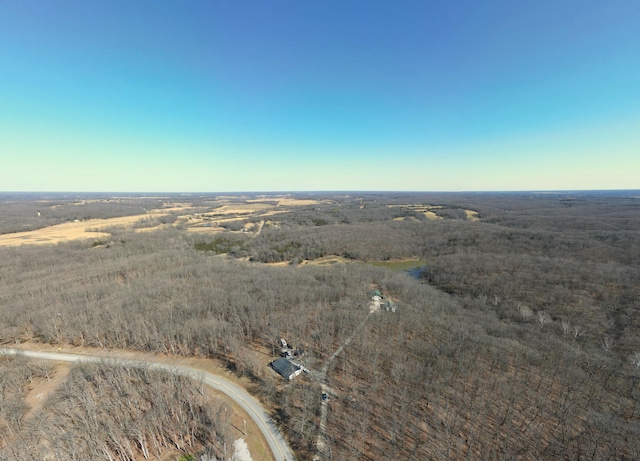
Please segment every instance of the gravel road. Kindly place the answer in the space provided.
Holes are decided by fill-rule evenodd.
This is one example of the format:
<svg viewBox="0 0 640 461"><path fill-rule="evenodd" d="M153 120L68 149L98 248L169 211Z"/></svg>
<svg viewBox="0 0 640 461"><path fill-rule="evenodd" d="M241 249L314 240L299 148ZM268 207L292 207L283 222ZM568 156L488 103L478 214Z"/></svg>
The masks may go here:
<svg viewBox="0 0 640 461"><path fill-rule="evenodd" d="M224 393L244 409L255 422L265 437L274 456L277 461L296 461L294 456L274 422L258 402L242 388L225 379L197 369L180 365L173 365L154 362L119 358L111 356L109 357L49 352L30 351L21 349L0 348L0 354L14 355L18 354L31 358L56 361L73 362L98 363L116 366L145 367L152 369L185 376L202 382L214 389Z"/></svg>

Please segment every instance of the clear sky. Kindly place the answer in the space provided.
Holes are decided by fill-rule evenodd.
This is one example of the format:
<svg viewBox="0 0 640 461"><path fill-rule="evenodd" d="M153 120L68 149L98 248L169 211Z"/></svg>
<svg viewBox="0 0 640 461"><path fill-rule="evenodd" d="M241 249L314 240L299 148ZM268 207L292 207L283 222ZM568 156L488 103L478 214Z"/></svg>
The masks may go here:
<svg viewBox="0 0 640 461"><path fill-rule="evenodd" d="M0 0L0 191L168 191L435 190L445 191L478 190L640 189L640 1L593 0L458 0L454 1L248 0L163 1L153 0Z"/></svg>

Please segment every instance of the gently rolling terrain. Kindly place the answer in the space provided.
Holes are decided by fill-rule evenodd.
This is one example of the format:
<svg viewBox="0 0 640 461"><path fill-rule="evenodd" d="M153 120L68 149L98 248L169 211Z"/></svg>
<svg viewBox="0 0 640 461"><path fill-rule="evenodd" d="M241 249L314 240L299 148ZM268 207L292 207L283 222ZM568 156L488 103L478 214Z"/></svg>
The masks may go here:
<svg viewBox="0 0 640 461"><path fill-rule="evenodd" d="M171 195L148 197L11 197L0 204L0 237L13 243L0 248L0 340L7 348L15 344L126 350L168 357L217 361L242 382L273 418L298 459L634 459L639 457L640 347L638 316L640 293L640 200L637 192L568 192L564 193L427 194L399 193L272 195ZM16 452L38 418L71 401L80 409L90 404L92 399L69 400L70 393L51 392L40 408L27 409L29 380L47 370L25 367L32 371L17 375L0 410L0 455ZM150 426L142 440L177 440L177 452L197 456L224 448L224 434L237 432L228 420L216 416L221 407L201 401L192 421L171 436ZM297 353L292 359L306 370L288 382L267 365L281 355L280 337ZM18 232L46 232L65 223L88 224L71 239L36 243L40 237ZM103 375L96 369L69 372L79 382ZM145 448L131 439L131 459L145 459ZM174 386L152 375L139 377L150 386ZM108 459L121 448L107 444L101 459ZM43 438L39 445L45 454L51 442ZM109 398L121 402L119 391L112 391ZM142 392L134 402L150 401Z"/></svg>

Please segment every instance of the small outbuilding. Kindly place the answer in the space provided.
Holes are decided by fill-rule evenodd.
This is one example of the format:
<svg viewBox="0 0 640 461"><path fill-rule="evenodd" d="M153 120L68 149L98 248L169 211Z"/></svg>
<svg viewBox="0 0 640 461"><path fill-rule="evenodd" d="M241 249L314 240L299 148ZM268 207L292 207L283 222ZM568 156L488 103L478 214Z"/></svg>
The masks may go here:
<svg viewBox="0 0 640 461"><path fill-rule="evenodd" d="M302 373L303 369L298 365L297 365L286 358L282 357L270 363L270 366L278 373L286 379L290 380L301 373Z"/></svg>
<svg viewBox="0 0 640 461"><path fill-rule="evenodd" d="M392 300L387 300L385 304L385 310L388 312L396 312L397 307L395 303L396 302L390 301Z"/></svg>

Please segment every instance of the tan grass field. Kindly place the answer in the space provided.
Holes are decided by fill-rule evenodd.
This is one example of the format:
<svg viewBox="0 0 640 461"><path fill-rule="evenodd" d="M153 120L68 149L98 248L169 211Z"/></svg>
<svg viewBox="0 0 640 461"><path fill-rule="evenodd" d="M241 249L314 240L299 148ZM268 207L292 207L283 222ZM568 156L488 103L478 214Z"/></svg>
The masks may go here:
<svg viewBox="0 0 640 461"><path fill-rule="evenodd" d="M393 221L409 221L417 222L421 221L417 218L413 216L409 216L411 217L399 217L393 218Z"/></svg>
<svg viewBox="0 0 640 461"><path fill-rule="evenodd" d="M435 212L429 211L425 211L423 212L427 219L434 220L439 220L443 219L442 217L438 216Z"/></svg>
<svg viewBox="0 0 640 461"><path fill-rule="evenodd" d="M465 210L465 215L466 213L467 220L472 221L477 221L481 218L478 217L478 212L473 210Z"/></svg>
<svg viewBox="0 0 640 461"><path fill-rule="evenodd" d="M337 264L345 264L353 262L349 260L340 256L333 255L329 255L313 260L303 260L297 265L301 266L308 265L327 266ZM285 267L290 265L290 261L280 261L282 262L266 263L266 265L274 267Z"/></svg>
<svg viewBox="0 0 640 461"><path fill-rule="evenodd" d="M149 217L146 214L105 219L92 219L84 221L77 221L64 223L30 231L5 234L0 235L0 246L14 246L34 244L53 244L81 239L94 239L107 238L112 235L102 229L115 226L129 226L142 219Z"/></svg>
<svg viewBox="0 0 640 461"><path fill-rule="evenodd" d="M320 201L312 199L296 199L288 197L272 197L270 198L251 199L247 200L248 203L252 203L271 202L276 201L278 206L306 206L313 205L321 203Z"/></svg>
<svg viewBox="0 0 640 461"><path fill-rule="evenodd" d="M0 246L10 246L48 244L54 244L83 239L105 239L112 235L103 229L116 226L131 226L140 220L151 217L156 218L166 215L171 212L189 211L194 208L190 203L167 203L165 208L151 210L146 214L105 219L92 219L84 221L68 222L31 231L20 232L0 235ZM205 213L197 214L187 214L180 217L187 224L189 232L208 234L215 234L226 230L218 224L244 219L248 217L266 217L290 211L286 209L275 210L277 206L287 207L311 205L321 203L316 200L300 200L284 197L277 197L277 205L270 203L259 203L274 199L258 199L246 200L252 203L229 203ZM167 226L160 225L152 227L136 229L136 232L149 232L158 230ZM213 225L204 227L205 222ZM91 201L83 201L78 204L87 203Z"/></svg>
<svg viewBox="0 0 640 461"><path fill-rule="evenodd" d="M220 233L227 230L223 227L212 226L210 227L191 227L187 228L187 231L191 233L206 234L215 234Z"/></svg>
<svg viewBox="0 0 640 461"><path fill-rule="evenodd" d="M423 213L427 219L434 220L444 219L431 210L442 209L444 206L434 205L408 204L406 205L387 205L388 207L393 208L400 208L406 210L410 210ZM473 210L464 210L467 220L472 221L477 221L481 218L478 217L478 212ZM403 218L394 218L394 220L400 220Z"/></svg>
<svg viewBox="0 0 640 461"><path fill-rule="evenodd" d="M311 199L300 199L284 198L278 200L278 206L306 206L313 205L321 203L321 202Z"/></svg>
<svg viewBox="0 0 640 461"><path fill-rule="evenodd" d="M214 225L221 223L226 223L236 221L240 221L249 218L257 217L261 218L289 212L289 210L272 210L264 213L246 214L243 213L241 216L237 216L226 218L213 217L208 214L200 216L187 215L179 217L189 226L188 231L202 228L204 223L208 223ZM246 223L245 228L253 226L256 223ZM215 228L213 226L208 228ZM224 217L224 214L220 215Z"/></svg>
<svg viewBox="0 0 640 461"><path fill-rule="evenodd" d="M306 260L300 263L300 265L308 265L306 264L312 265L325 266L337 264L345 264L353 262L343 257L334 255L329 255L313 260Z"/></svg>
<svg viewBox="0 0 640 461"><path fill-rule="evenodd" d="M250 214L255 213L273 208L275 206L271 204L259 203L253 203L249 204L238 204L224 205L206 213L206 215L214 215L237 214Z"/></svg>
<svg viewBox="0 0 640 461"><path fill-rule="evenodd" d="M268 211L264 213L257 215L259 217L266 217L289 212L291 210L287 210L286 209L282 210L274 210Z"/></svg>
<svg viewBox="0 0 640 461"><path fill-rule="evenodd" d="M290 262L288 261L279 261L281 262L277 262L263 263L266 264L267 266L276 267L286 267L290 265Z"/></svg>
<svg viewBox="0 0 640 461"><path fill-rule="evenodd" d="M158 209L149 210L149 214L157 215L158 214L165 214L169 212L176 212L188 210L193 208L191 205L177 206L177 203L176 206L172 206L164 208Z"/></svg>
<svg viewBox="0 0 640 461"><path fill-rule="evenodd" d="M161 224L153 227L141 228L136 228L135 231L137 233L143 233L156 231L165 228L170 225L165 224Z"/></svg>

